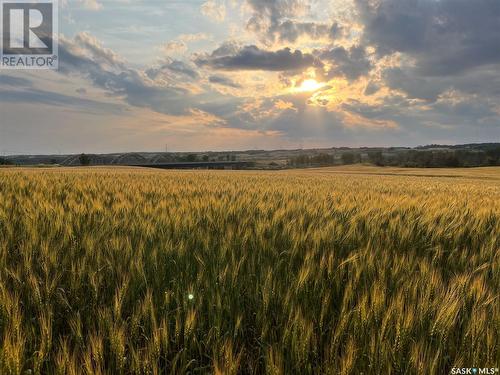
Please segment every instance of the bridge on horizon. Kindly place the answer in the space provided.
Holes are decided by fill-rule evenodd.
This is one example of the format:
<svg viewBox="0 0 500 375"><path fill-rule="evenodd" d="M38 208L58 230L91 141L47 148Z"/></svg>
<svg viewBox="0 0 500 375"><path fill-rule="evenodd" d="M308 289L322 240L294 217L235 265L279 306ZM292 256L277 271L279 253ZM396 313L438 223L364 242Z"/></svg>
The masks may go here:
<svg viewBox="0 0 500 375"><path fill-rule="evenodd" d="M254 162L242 161L215 161L211 162L183 162L161 163L133 164L129 164L128 166L135 167L154 168L159 169L217 169L238 170L247 169L252 167L256 164Z"/></svg>

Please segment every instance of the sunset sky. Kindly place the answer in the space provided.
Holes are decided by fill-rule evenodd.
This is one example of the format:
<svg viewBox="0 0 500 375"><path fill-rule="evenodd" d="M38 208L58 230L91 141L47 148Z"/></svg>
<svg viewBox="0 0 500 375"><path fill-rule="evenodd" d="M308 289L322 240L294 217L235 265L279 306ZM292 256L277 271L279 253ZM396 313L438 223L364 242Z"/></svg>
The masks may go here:
<svg viewBox="0 0 500 375"><path fill-rule="evenodd" d="M140 151L162 151L167 143L171 151L228 150L347 146L412 146L434 143L500 142L500 0L142 0L67 0L60 2L59 71L0 71L0 153L62 153Z"/></svg>

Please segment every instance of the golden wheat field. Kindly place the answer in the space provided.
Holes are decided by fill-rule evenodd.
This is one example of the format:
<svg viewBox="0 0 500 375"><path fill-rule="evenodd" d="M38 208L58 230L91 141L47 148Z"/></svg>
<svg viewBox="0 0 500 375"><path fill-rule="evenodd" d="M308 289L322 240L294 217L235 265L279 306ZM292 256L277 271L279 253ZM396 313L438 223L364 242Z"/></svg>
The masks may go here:
<svg viewBox="0 0 500 375"><path fill-rule="evenodd" d="M498 367L500 360L500 168L444 171L357 168L278 172L162 171L131 169L0 169L0 374L415 374L448 374L453 367Z"/></svg>

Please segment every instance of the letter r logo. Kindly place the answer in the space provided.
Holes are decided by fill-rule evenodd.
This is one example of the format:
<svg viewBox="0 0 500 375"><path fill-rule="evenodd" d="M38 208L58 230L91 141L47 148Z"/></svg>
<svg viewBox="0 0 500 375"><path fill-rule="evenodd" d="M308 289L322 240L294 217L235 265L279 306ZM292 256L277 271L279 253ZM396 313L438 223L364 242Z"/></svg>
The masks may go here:
<svg viewBox="0 0 500 375"><path fill-rule="evenodd" d="M49 55L53 53L53 13L54 4L47 2L36 2L32 3L22 2L13 2L7 1L2 3L2 37L3 54L12 55Z"/></svg>

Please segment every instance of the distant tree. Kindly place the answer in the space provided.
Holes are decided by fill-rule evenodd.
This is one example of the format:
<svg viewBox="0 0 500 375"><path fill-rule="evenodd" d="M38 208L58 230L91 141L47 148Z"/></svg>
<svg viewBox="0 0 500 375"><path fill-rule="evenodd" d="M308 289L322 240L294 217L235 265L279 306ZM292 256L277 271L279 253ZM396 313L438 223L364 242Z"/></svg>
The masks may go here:
<svg viewBox="0 0 500 375"><path fill-rule="evenodd" d="M0 165L12 165L13 163L11 161L4 158L0 158Z"/></svg>
<svg viewBox="0 0 500 375"><path fill-rule="evenodd" d="M377 166L391 166L417 168L445 168L490 166L500 165L500 146L493 144L486 145L440 146L436 145L432 146L419 147L415 149L389 148L383 150L365 150L369 162ZM291 167L322 166L336 165L335 155L327 152L321 153L316 153L309 155L304 152L289 159L287 165ZM362 161L362 154L347 148L342 148L340 153L342 164L353 164Z"/></svg>
<svg viewBox="0 0 500 375"><path fill-rule="evenodd" d="M417 166L422 168L426 168L434 166L433 165L433 155L432 151L416 151L414 155L414 160Z"/></svg>
<svg viewBox="0 0 500 375"><path fill-rule="evenodd" d="M369 152L368 155L369 161L373 164L377 166L384 166L385 164L383 153L380 151L377 151L373 152Z"/></svg>
<svg viewBox="0 0 500 375"><path fill-rule="evenodd" d="M355 153L349 152L344 152L341 157L342 163L346 165L348 164L352 164L356 163L357 156Z"/></svg>
<svg viewBox="0 0 500 375"><path fill-rule="evenodd" d="M196 154L190 154L186 156L186 161L189 162L196 162L198 158Z"/></svg>
<svg viewBox="0 0 500 375"><path fill-rule="evenodd" d="M441 166L453 168L458 167L462 164L461 163L458 157L455 152L446 152L444 153L438 153L434 155L434 163L437 167L441 167Z"/></svg>
<svg viewBox="0 0 500 375"><path fill-rule="evenodd" d="M83 153L79 157L79 161L81 166L89 166L91 161L89 156Z"/></svg>
<svg viewBox="0 0 500 375"><path fill-rule="evenodd" d="M330 166L335 164L335 156L332 154L324 153L320 153L315 155L311 156L303 154L293 157L289 159L287 164L294 167L315 166Z"/></svg>
<svg viewBox="0 0 500 375"><path fill-rule="evenodd" d="M208 162L209 160L209 156L208 155L204 155L202 159L204 162Z"/></svg>
<svg viewBox="0 0 500 375"><path fill-rule="evenodd" d="M500 147L496 147L486 152L486 163L493 166L498 165L496 166L500 165Z"/></svg>
<svg viewBox="0 0 500 375"><path fill-rule="evenodd" d="M310 158L310 164L322 166L326 166L333 165L334 163L334 156L329 154L324 153L320 153L320 154L314 156Z"/></svg>
<svg viewBox="0 0 500 375"><path fill-rule="evenodd" d="M305 155L299 155L295 157L294 157L289 160L289 165L296 167L301 167L310 165L310 160L309 156Z"/></svg>

